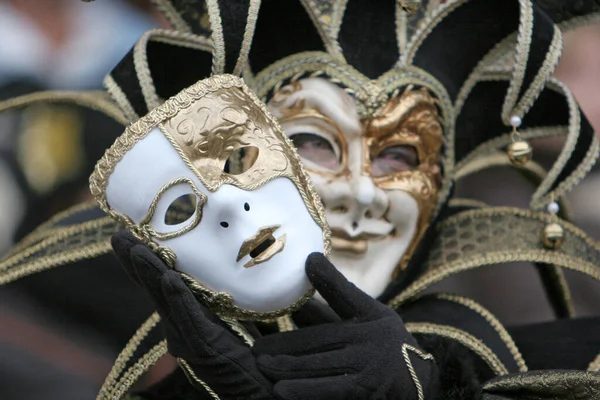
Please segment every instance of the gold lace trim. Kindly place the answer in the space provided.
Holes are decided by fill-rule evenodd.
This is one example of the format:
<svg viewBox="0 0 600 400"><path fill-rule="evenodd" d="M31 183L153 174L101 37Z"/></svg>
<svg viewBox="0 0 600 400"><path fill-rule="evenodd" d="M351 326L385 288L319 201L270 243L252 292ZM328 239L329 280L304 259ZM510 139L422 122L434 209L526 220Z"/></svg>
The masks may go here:
<svg viewBox="0 0 600 400"><path fill-rule="evenodd" d="M429 259L423 264L424 274L401 293L387 304L393 308L418 295L433 284L455 274L472 269L492 265L521 261L550 264L580 272L600 281L600 245L575 226L565 221L560 221L565 230L565 241L559 249L549 250L544 248L540 239L540 233L546 224L553 222L553 216L546 213L507 207L491 207L483 209L466 211L451 217L440 224L438 236L432 244Z"/></svg>

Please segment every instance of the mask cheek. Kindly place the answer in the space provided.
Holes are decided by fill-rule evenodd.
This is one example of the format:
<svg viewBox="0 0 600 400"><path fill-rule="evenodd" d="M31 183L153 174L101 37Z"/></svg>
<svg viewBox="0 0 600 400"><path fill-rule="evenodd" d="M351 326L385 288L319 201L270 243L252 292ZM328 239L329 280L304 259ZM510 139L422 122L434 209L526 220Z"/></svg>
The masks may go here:
<svg viewBox="0 0 600 400"><path fill-rule="evenodd" d="M420 215L420 209L419 204L413 195L401 189L396 190L386 190L389 200L389 208L386 217L390 223L396 227L396 234L400 236L405 236L407 233L413 235Z"/></svg>

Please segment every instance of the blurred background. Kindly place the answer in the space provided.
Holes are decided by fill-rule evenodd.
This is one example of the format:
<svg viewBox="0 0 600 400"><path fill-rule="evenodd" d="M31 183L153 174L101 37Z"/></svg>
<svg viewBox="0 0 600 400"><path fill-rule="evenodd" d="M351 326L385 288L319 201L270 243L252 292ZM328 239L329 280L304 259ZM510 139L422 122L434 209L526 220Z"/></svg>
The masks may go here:
<svg viewBox="0 0 600 400"><path fill-rule="evenodd" d="M20 399L77 400L94 399L117 354L136 328L152 312L143 295L124 275L110 254L97 259L29 277L0 289L0 398L4 400ZM168 27L165 20L155 13L147 0L100 0L89 4L74 0L0 0L0 100L40 90L101 90L103 78L130 49L143 32L154 27ZM102 115L72 107L43 105L0 114L0 256L37 226L58 212L90 198L86 182L95 163L121 132L121 127ZM475 271L443 284L437 289L457 291L479 301L507 324L547 321L554 318L533 266L514 264L499 268ZM555 75L570 87L596 131L600 133L600 25L595 25L566 34L563 56ZM517 172L504 168L488 170L465 179L458 189L458 196L478 199L490 204L526 207L535 188L516 178ZM576 223L596 239L600 238L600 169L596 167L585 181L569 195ZM577 310L582 315L594 313L600 303L600 291L595 283L574 274L568 274ZM561 147L561 139L535 143L535 159L548 167L554 161ZM168 359L150 374L145 383L151 382L173 366Z"/></svg>

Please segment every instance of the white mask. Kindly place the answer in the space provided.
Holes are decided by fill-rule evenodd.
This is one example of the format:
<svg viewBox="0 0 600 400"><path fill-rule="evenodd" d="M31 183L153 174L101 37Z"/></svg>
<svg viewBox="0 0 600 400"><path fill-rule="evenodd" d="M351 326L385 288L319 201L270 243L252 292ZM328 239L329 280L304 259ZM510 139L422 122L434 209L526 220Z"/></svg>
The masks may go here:
<svg viewBox="0 0 600 400"><path fill-rule="evenodd" d="M92 192L109 213L123 221L136 235L152 242L159 254L174 254L173 267L180 271L190 286L198 291L220 316L244 319L270 318L281 315L302 304L313 292L304 270L306 257L313 252L328 252L329 234L321 204L295 152L276 122L240 79L224 75L204 80L185 90L128 128L99 163L91 179ZM243 152L245 156L243 164L233 156ZM229 159L231 172L224 172ZM183 198L188 200L187 210L182 204Z"/></svg>

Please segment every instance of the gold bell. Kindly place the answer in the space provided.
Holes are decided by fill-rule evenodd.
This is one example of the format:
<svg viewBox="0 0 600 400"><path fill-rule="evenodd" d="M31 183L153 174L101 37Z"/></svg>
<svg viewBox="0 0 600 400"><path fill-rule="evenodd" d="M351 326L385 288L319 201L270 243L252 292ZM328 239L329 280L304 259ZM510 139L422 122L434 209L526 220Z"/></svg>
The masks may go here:
<svg viewBox="0 0 600 400"><path fill-rule="evenodd" d="M564 238L564 228L559 224L554 222L549 224L545 226L542 232L542 240L544 247L548 248L553 250L559 248L563 244Z"/></svg>
<svg viewBox="0 0 600 400"><path fill-rule="evenodd" d="M417 11L420 8L422 0L398 0L398 3L403 10L408 13L413 13Z"/></svg>
<svg viewBox="0 0 600 400"><path fill-rule="evenodd" d="M532 157L532 147L528 142L520 140L514 142L509 145L507 150L508 156L511 162L515 166L522 166L528 162Z"/></svg>

